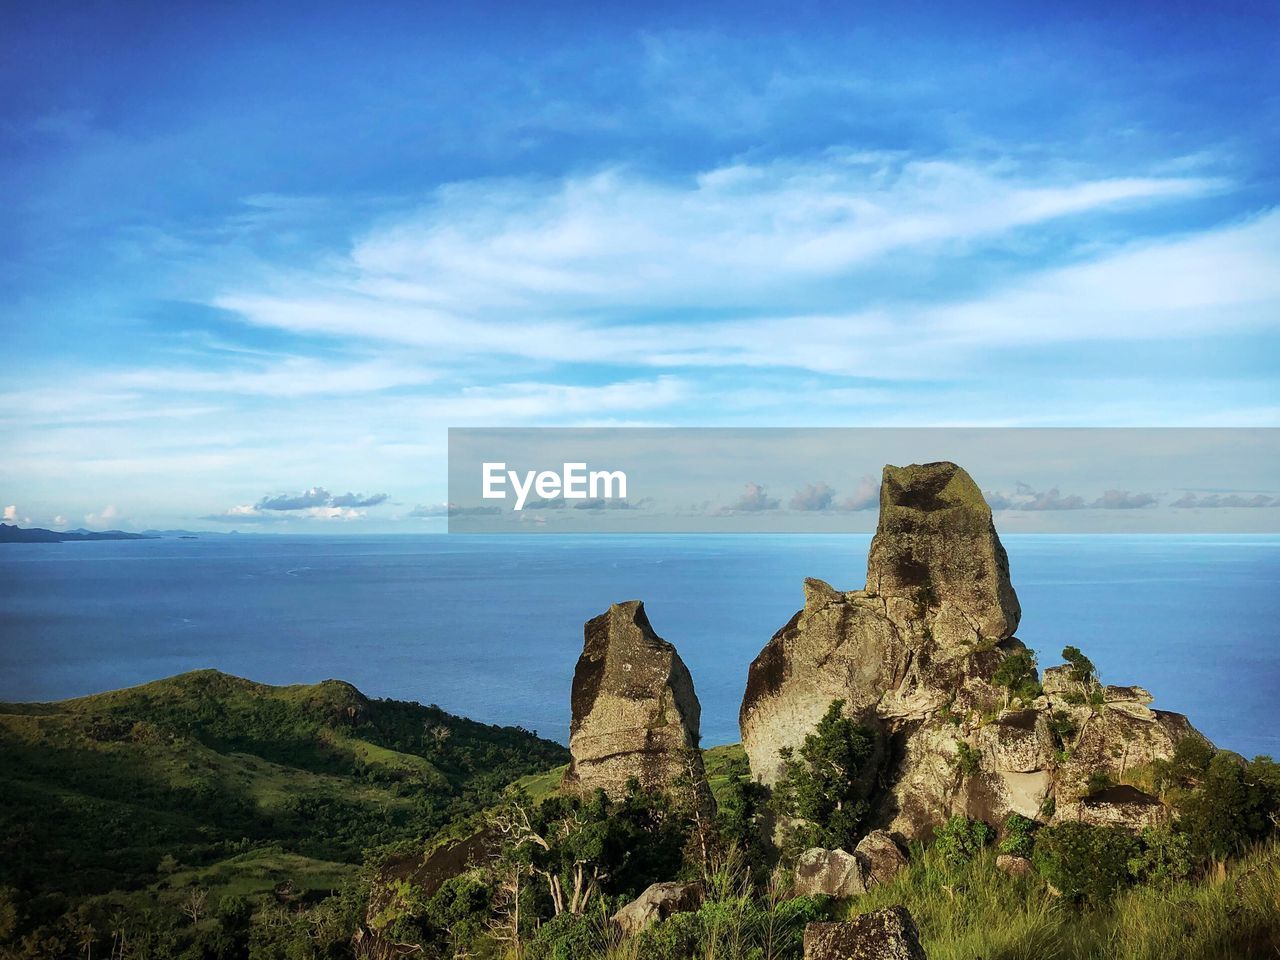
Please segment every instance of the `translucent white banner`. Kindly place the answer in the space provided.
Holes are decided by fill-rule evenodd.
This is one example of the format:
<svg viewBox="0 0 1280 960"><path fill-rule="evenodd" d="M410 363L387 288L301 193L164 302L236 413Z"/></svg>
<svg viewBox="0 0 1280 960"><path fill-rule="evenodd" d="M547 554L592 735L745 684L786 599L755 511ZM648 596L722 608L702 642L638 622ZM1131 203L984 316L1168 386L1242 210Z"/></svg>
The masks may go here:
<svg viewBox="0 0 1280 960"><path fill-rule="evenodd" d="M870 532L875 528L882 467L947 460L966 468L981 489L1003 533L1280 533L1280 429L1044 429L700 428L468 428L449 431L449 531L460 533L809 533Z"/></svg>

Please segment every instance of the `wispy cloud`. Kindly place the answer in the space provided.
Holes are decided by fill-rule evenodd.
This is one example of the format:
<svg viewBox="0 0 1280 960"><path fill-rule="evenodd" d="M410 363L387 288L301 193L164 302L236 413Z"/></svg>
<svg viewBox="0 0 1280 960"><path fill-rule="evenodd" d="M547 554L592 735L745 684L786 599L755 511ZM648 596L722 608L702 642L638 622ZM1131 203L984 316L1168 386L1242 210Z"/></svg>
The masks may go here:
<svg viewBox="0 0 1280 960"><path fill-rule="evenodd" d="M1018 285L1000 284L981 298L936 304L915 297L921 262L939 269L983 250L1016 249L1021 231L1076 216L1116 214L1218 192L1225 184L1214 177L1089 178L1071 174L1031 176L995 165L833 152L818 160L722 166L683 180L654 180L620 168L556 183L521 180L464 182L442 187L428 207L372 228L342 259L277 271L273 280L228 288L213 303L257 325L311 335L398 343L464 357L521 357L542 362L680 366L770 366L873 376L927 376L951 367L956 347L1002 346L1021 339L1072 339L1104 327L1108 337L1141 332L1151 316L1178 309L1177 331L1194 322L1185 300L1162 291L1134 326L1110 322L1083 327L1065 321L1081 292L1096 288L1080 311L1111 296L1121 276L1132 278L1124 304L1147 299L1164 264L1177 267L1195 308L1254 309L1280 296L1266 261L1280 246L1280 217L1178 242L1092 250L1087 242L1059 253L1086 265L1028 274ZM1223 294L1207 273L1229 259L1237 282L1233 293Z"/></svg>
<svg viewBox="0 0 1280 960"><path fill-rule="evenodd" d="M1182 509L1203 509L1234 508L1253 509L1280 506L1280 497L1270 496L1263 494L1246 495L1234 494L1208 494L1198 495L1190 491L1170 503L1170 507Z"/></svg>

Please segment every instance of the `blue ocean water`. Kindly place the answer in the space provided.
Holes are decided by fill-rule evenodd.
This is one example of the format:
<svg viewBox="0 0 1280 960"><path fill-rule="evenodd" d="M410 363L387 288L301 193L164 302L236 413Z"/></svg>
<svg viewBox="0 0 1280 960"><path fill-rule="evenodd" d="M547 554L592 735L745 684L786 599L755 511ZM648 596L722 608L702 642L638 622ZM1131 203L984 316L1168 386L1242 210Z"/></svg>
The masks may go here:
<svg viewBox="0 0 1280 960"><path fill-rule="evenodd" d="M417 700L484 721L520 725L561 741L567 739L569 688L585 621L619 599L642 598L657 632L676 644L692 672L703 707L704 744L737 741L737 712L749 662L802 603L802 578L818 576L845 590L862 586L869 536L432 537L333 538L240 536L208 539L0 545L0 700L48 700L88 694L207 666L276 685L345 678L372 696ZM1095 660L1105 682L1143 684L1155 694L1157 707L1184 712L1218 744L1244 753L1280 755L1280 537L1012 536L1004 538L1024 615L1018 635L1051 665L1064 644L1076 644Z"/></svg>

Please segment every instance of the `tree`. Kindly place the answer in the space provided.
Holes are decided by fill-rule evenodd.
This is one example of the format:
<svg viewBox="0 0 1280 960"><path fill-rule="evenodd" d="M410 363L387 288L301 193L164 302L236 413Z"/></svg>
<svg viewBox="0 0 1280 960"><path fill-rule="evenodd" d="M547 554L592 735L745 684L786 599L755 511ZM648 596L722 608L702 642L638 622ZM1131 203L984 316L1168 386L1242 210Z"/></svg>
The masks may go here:
<svg viewBox="0 0 1280 960"><path fill-rule="evenodd" d="M621 800L611 801L601 789L585 797L554 795L535 806L524 791L513 791L490 823L503 837L503 858L522 864L545 884L555 917L563 913L582 914L604 894L637 893L657 879L668 878L679 870L682 860L681 852L690 836L690 818L677 809L668 795L643 791L633 779Z"/></svg>
<svg viewBox="0 0 1280 960"><path fill-rule="evenodd" d="M183 905L183 911L190 920L193 926L199 926L200 919L204 916L209 892L206 888L194 887L190 891L187 899Z"/></svg>
<svg viewBox="0 0 1280 960"><path fill-rule="evenodd" d="M1024 700L1031 700L1040 694L1040 688L1036 678L1036 657L1030 649L1022 649L1009 654L1001 663L993 675L992 682L996 685L1004 688L1006 692L1006 707L1012 697L1016 696Z"/></svg>
<svg viewBox="0 0 1280 960"><path fill-rule="evenodd" d="M728 784L722 790L717 809L717 829L725 847L745 857L753 868L764 868L768 859L767 842L763 825L769 790L751 777L748 762L742 757L735 760L727 769Z"/></svg>
<svg viewBox="0 0 1280 960"><path fill-rule="evenodd" d="M820 846L852 850L860 836L862 822L868 810L859 776L875 749L876 739L872 730L843 715L844 700L835 700L813 732L806 737L797 753L788 747L781 751L783 762L782 775L774 790L774 803L779 814L807 822L794 831L788 847Z"/></svg>
<svg viewBox="0 0 1280 960"><path fill-rule="evenodd" d="M1179 828L1191 837L1194 852L1201 858L1231 856L1275 832L1280 822L1280 766L1264 755L1248 761L1228 751L1215 751L1205 765L1201 781L1196 788L1174 800L1180 816Z"/></svg>
<svg viewBox="0 0 1280 960"><path fill-rule="evenodd" d="M1069 666L1072 679L1083 685L1088 685L1096 679L1096 668L1092 661L1077 647L1069 645L1062 650L1062 656Z"/></svg>

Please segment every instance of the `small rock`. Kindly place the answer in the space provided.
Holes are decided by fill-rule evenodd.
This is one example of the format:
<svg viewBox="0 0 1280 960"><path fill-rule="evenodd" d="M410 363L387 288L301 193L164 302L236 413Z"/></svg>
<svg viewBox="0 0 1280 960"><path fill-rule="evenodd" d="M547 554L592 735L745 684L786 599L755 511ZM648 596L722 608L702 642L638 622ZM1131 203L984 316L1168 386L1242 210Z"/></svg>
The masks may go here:
<svg viewBox="0 0 1280 960"><path fill-rule="evenodd" d="M874 884L888 884L898 872L907 866L908 861L890 834L884 830L874 830L862 839L857 845L854 852L856 857L861 860L866 874Z"/></svg>
<svg viewBox="0 0 1280 960"><path fill-rule="evenodd" d="M1033 864L1028 858L1007 854L999 854L996 859L996 865L999 870L1013 877L1027 877L1034 873Z"/></svg>
<svg viewBox="0 0 1280 960"><path fill-rule="evenodd" d="M866 914L844 922L809 923L804 934L804 960L927 960L915 923L906 907L896 906Z"/></svg>
<svg viewBox="0 0 1280 960"><path fill-rule="evenodd" d="M627 934L635 935L651 924L677 913L695 911L704 900L704 891L700 883L661 882L650 885L639 897L616 912L611 919Z"/></svg>
<svg viewBox="0 0 1280 960"><path fill-rule="evenodd" d="M799 896L825 895L840 898L848 898L866 892L868 878L864 862L858 857L843 850L829 850L821 848L812 848L802 853L796 863L794 893Z"/></svg>

